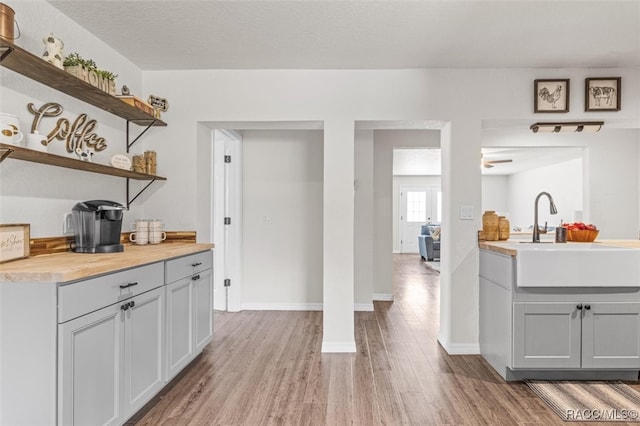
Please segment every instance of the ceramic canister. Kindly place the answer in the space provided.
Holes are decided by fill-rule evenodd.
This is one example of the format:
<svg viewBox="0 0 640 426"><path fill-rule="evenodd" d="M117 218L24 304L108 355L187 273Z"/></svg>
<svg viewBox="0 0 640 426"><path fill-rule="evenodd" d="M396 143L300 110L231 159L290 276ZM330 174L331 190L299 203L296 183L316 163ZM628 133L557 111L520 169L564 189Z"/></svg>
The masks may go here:
<svg viewBox="0 0 640 426"><path fill-rule="evenodd" d="M4 38L11 41L15 39L14 35L15 17L15 13L13 9L4 3L0 3L0 37Z"/></svg>
<svg viewBox="0 0 640 426"><path fill-rule="evenodd" d="M498 230L499 217L495 211L485 211L482 217L482 224L485 237L487 241L497 241L499 238L499 228Z"/></svg>
<svg viewBox="0 0 640 426"><path fill-rule="evenodd" d="M14 145L19 145L23 138L23 135L19 128L19 121L17 116L15 115L4 113L0 113L0 142L2 143Z"/></svg>

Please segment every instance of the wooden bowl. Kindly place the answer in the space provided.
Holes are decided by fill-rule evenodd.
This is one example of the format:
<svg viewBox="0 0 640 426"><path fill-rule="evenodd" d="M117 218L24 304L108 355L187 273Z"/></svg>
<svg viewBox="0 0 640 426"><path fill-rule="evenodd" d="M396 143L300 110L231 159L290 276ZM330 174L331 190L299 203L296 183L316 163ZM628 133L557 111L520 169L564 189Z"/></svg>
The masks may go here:
<svg viewBox="0 0 640 426"><path fill-rule="evenodd" d="M567 230L567 241L578 242L593 242L599 234L599 230Z"/></svg>

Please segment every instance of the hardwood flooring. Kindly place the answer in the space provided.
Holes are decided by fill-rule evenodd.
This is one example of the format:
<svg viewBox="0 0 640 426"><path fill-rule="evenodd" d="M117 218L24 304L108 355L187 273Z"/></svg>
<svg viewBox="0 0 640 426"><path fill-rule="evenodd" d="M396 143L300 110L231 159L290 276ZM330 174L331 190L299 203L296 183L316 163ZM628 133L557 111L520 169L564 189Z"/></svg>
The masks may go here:
<svg viewBox="0 0 640 426"><path fill-rule="evenodd" d="M437 344L439 313L439 274L425 266L416 255L394 255L394 302L375 302L375 312L356 312L355 319L357 354L321 354L322 312L247 311L236 313L216 312L214 340L197 359L154 400L131 420L130 424L147 425L467 425L551 425L564 423L521 382L507 383L478 355L450 356Z"/></svg>

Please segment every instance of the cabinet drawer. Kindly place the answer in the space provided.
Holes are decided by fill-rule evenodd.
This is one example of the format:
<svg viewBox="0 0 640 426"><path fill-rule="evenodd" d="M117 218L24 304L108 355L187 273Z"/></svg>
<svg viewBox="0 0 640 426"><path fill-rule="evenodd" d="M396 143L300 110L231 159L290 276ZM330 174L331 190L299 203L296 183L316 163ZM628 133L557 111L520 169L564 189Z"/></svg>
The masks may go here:
<svg viewBox="0 0 640 426"><path fill-rule="evenodd" d="M198 253L170 260L166 262L165 277L167 283L171 283L178 280L198 273L207 269L212 268L213 262L213 255L212 251L207 251Z"/></svg>
<svg viewBox="0 0 640 426"><path fill-rule="evenodd" d="M90 279L58 287L58 322L62 323L88 313L163 285L164 281L163 262L143 266Z"/></svg>

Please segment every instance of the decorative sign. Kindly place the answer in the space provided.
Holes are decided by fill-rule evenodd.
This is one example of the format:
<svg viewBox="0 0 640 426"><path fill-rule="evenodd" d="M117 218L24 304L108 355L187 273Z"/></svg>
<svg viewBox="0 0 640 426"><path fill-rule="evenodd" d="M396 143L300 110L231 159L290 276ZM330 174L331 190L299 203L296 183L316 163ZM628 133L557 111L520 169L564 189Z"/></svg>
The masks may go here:
<svg viewBox="0 0 640 426"><path fill-rule="evenodd" d="M127 170L130 170L132 163L128 156L127 156L123 154L115 154L111 159L111 165L116 168Z"/></svg>
<svg viewBox="0 0 640 426"><path fill-rule="evenodd" d="M160 110L165 113L168 109L168 102L166 98L161 98L154 95L149 95L148 102L151 106Z"/></svg>
<svg viewBox="0 0 640 426"><path fill-rule="evenodd" d="M92 132L97 125L96 119L88 120L88 115L83 113L77 117L72 124L67 118L61 118L56 122L56 126L50 131L42 142L43 145L47 145L56 139L66 142L66 151L70 153L87 153L91 151L99 152L105 150L107 146L106 140ZM37 110L33 103L28 103L28 110L35 115L31 128L32 133L37 132L40 122L43 117L54 117L58 116L62 113L63 109L61 105L56 103L46 103Z"/></svg>
<svg viewBox="0 0 640 426"><path fill-rule="evenodd" d="M29 257L30 251L30 224L8 224L6 225L0 225L0 263L23 258Z"/></svg>

